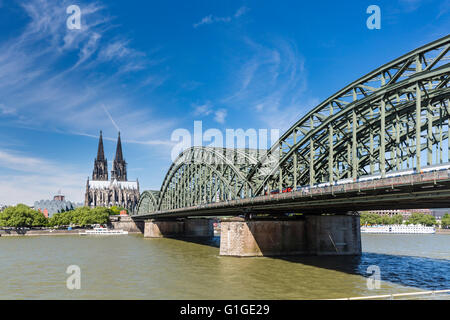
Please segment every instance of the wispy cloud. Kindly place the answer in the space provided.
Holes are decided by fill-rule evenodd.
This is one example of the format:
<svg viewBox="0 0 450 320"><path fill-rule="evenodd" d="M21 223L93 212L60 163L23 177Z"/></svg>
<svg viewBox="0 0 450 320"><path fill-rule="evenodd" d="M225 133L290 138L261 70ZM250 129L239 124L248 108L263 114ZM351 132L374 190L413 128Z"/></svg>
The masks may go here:
<svg viewBox="0 0 450 320"><path fill-rule="evenodd" d="M166 140L166 134L178 121L174 116L166 118L157 113L159 105L135 97L144 90L147 95L153 89L163 85L169 76L167 72L160 73L159 68L165 58L160 48L145 52L133 46L133 41L122 34L113 23L114 18L109 15L106 7L99 1L77 1L82 13L81 30L69 30L66 26L66 7L74 3L68 0L31 0L17 3L27 18L26 23L15 36L0 42L0 123L7 123L10 127L31 129L60 134L91 136L98 140L98 130L103 129L105 136L115 137L119 128L123 130L123 142L152 146L153 154L164 151L171 147L171 142ZM49 199L55 191L61 188L71 200L81 201L86 177L90 171L73 169L62 163L58 163L21 152L20 142L6 150L0 150L0 195L0 202L16 203L25 199L32 201L44 198ZM6 6L1 10L11 10Z"/></svg>
<svg viewBox="0 0 450 320"><path fill-rule="evenodd" d="M423 4L423 0L399 0L399 3L402 9L407 12L411 12L415 11Z"/></svg>
<svg viewBox="0 0 450 320"><path fill-rule="evenodd" d="M199 26L211 24L220 22L227 23L228 23L242 16L250 10L247 7L243 6L236 11L234 15L230 16L221 17L217 16L215 16L211 14L202 18L198 23L193 24L193 28L198 28Z"/></svg>
<svg viewBox="0 0 450 320"><path fill-rule="evenodd" d="M53 162L40 158L33 157L25 154L10 150L4 149L0 149L0 168L9 168L14 173L0 173L0 178L3 182L0 186L0 192L3 196L0 199L0 203L10 205L18 203L23 203L32 205L35 200L42 199L50 199L58 189L61 189L71 201L82 202L82 197L80 191L80 185L83 185L85 175L72 167Z"/></svg>
<svg viewBox="0 0 450 320"><path fill-rule="evenodd" d="M194 115L197 116L206 116L210 115L213 111L213 107L210 101L205 102L207 103L201 104L193 104L194 110Z"/></svg>
<svg viewBox="0 0 450 320"><path fill-rule="evenodd" d="M307 76L304 59L300 54L295 43L285 39L274 39L264 44L256 42L246 37L244 41L249 51L247 57L237 70L230 71L233 75L232 84L234 91L220 101L225 105L249 106L259 120L270 128L285 130L319 100L305 97L305 93L307 86Z"/></svg>
<svg viewBox="0 0 450 320"><path fill-rule="evenodd" d="M134 90L152 90L164 84L169 75L151 71L153 66L158 66L165 59L148 56L159 51L145 53L132 47L131 40L123 36L111 35L112 22L113 18L109 16L105 7L99 2L78 2L82 12L82 30L70 30L66 28L67 15L65 10L71 1L55 1L31 0L21 5L29 20L22 32L16 37L0 44L0 116L14 116L11 122L21 126L36 126L54 128L69 132L74 130L88 132L97 132L99 127L107 128L112 120L115 130L119 127L127 131L133 140L143 139L147 141L151 138L142 134L146 132L154 134L158 132L146 128L149 121L155 121L152 104L136 105L134 98L130 94L132 90L124 90L123 83L126 74L133 73L133 79L136 84ZM174 120L166 119L157 122L172 125ZM108 106L105 116L104 106ZM138 125L144 126L140 131Z"/></svg>
<svg viewBox="0 0 450 320"><path fill-rule="evenodd" d="M226 122L225 121L227 114L227 110L225 109L220 109L215 112L214 120L217 122L222 124Z"/></svg>
<svg viewBox="0 0 450 320"><path fill-rule="evenodd" d="M203 104L193 104L194 110L193 115L196 116L205 117L211 115L213 115L214 121L215 121L221 124L225 123L225 121L227 114L227 110L223 108L218 109L214 107L210 100Z"/></svg>

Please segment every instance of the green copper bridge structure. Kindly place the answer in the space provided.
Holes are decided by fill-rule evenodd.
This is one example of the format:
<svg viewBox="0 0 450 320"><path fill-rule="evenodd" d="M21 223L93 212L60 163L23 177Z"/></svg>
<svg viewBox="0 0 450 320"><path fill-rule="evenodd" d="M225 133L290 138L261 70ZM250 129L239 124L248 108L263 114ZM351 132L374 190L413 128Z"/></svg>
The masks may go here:
<svg viewBox="0 0 450 320"><path fill-rule="evenodd" d="M450 207L450 86L450 34L408 53L382 66L344 87L310 111L285 132L269 150L231 149L208 147L193 147L182 152L169 168L160 190L143 192L138 207L132 215L133 219L173 219L185 217L232 216L259 214L303 213L307 214L342 213L351 211L375 209L397 209Z"/></svg>

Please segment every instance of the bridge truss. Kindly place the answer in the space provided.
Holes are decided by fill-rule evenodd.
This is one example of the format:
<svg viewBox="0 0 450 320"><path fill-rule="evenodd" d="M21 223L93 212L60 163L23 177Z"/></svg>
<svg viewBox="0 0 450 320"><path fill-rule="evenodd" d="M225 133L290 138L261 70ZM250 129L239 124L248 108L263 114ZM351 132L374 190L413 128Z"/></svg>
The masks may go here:
<svg viewBox="0 0 450 320"><path fill-rule="evenodd" d="M171 166L159 192L143 192L137 215L178 209L195 205L233 200L263 195L274 190L281 192L287 188L295 190L299 187L326 183L331 184L347 179L353 182L364 176L380 175L384 179L388 173L409 169L420 172L423 167L450 162L450 102L450 65L449 61L450 35L409 53L373 71L350 84L327 99L303 117L281 136L279 140L266 152L261 154L254 150L233 150L205 147L194 147L183 152Z"/></svg>

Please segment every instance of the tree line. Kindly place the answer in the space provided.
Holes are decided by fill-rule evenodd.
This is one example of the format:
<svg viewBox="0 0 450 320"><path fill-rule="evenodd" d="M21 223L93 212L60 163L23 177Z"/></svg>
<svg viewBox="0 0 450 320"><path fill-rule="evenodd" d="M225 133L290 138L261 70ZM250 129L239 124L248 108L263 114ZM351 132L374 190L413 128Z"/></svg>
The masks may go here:
<svg viewBox="0 0 450 320"><path fill-rule="evenodd" d="M95 224L106 224L109 220L109 216L118 214L125 209L117 207L107 208L99 207L95 208L81 207L68 211L54 214L52 217L47 219L43 213L33 209L23 204L18 204L17 206L9 207L2 212L0 212L0 227L11 227L15 228L36 227L49 227L72 226L78 226L83 227Z"/></svg>
<svg viewBox="0 0 450 320"><path fill-rule="evenodd" d="M433 226L438 224L434 216L422 213L412 213L410 217L404 221L403 217L400 215L387 216L383 216L373 213L361 213L360 217L360 221L361 225L387 225L402 224L403 222L408 225L411 224L418 224L428 226ZM442 228L446 228L450 226L450 217L447 213L442 220Z"/></svg>

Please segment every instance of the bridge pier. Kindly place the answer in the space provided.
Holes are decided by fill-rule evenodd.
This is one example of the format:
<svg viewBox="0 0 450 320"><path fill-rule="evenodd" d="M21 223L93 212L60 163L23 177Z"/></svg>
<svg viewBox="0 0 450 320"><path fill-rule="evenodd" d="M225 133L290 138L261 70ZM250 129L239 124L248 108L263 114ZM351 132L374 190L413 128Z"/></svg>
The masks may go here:
<svg viewBox="0 0 450 320"><path fill-rule="evenodd" d="M236 256L240 257L259 256L308 255L361 255L361 245L359 216L341 215L310 215L301 220L261 220L239 221L235 219L221 221L220 256Z"/></svg>
<svg viewBox="0 0 450 320"><path fill-rule="evenodd" d="M145 221L144 236L146 238L182 237L205 238L213 237L213 219L198 219L161 220L157 220L153 219Z"/></svg>

